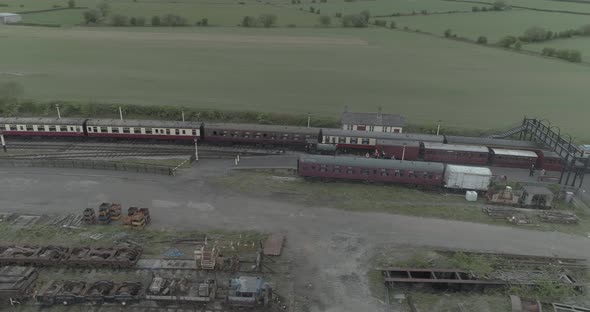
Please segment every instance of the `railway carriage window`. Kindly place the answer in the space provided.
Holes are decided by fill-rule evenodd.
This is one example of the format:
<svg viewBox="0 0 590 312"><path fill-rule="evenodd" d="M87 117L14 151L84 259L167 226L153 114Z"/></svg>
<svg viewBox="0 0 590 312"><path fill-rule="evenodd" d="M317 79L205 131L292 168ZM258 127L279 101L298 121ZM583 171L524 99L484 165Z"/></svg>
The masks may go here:
<svg viewBox="0 0 590 312"><path fill-rule="evenodd" d="M268 136L266 135L268 134L264 133L262 134L263 138L266 138Z"/></svg>
<svg viewBox="0 0 590 312"><path fill-rule="evenodd" d="M349 174L354 174L354 171L352 167L348 167L346 173Z"/></svg>
<svg viewBox="0 0 590 312"><path fill-rule="evenodd" d="M29 131L34 131L33 125L26 125L26 130Z"/></svg>
<svg viewBox="0 0 590 312"><path fill-rule="evenodd" d="M217 131L213 131L213 135L215 136L219 135L217 133Z"/></svg>
<svg viewBox="0 0 590 312"><path fill-rule="evenodd" d="M105 127L99 127L99 131L102 133L106 133L107 132L107 128Z"/></svg>
<svg viewBox="0 0 590 312"><path fill-rule="evenodd" d="M383 126L382 128L382 132L388 132L388 127L387 126Z"/></svg>
<svg viewBox="0 0 590 312"><path fill-rule="evenodd" d="M88 132L93 132L93 127L89 127L87 128Z"/></svg>
<svg viewBox="0 0 590 312"><path fill-rule="evenodd" d="M245 138L249 138L250 136L250 132L245 132L243 136Z"/></svg>
<svg viewBox="0 0 590 312"><path fill-rule="evenodd" d="M369 139L367 138L363 138L362 140L362 144L368 145L369 143Z"/></svg>
<svg viewBox="0 0 590 312"><path fill-rule="evenodd" d="M362 169L361 173L364 175L369 175L370 173L371 172L367 169Z"/></svg>
<svg viewBox="0 0 590 312"><path fill-rule="evenodd" d="M14 125L8 125L9 130L12 131L16 131L16 126Z"/></svg>
<svg viewBox="0 0 590 312"><path fill-rule="evenodd" d="M152 134L152 128L145 128L145 134Z"/></svg>
<svg viewBox="0 0 590 312"><path fill-rule="evenodd" d="M423 179L426 179L428 177L428 173L426 172L424 172L423 175Z"/></svg>
<svg viewBox="0 0 590 312"><path fill-rule="evenodd" d="M347 130L353 130L353 125L347 125Z"/></svg>
<svg viewBox="0 0 590 312"><path fill-rule="evenodd" d="M389 176L389 174L385 169L381 169L381 171L380 175L383 176Z"/></svg>
<svg viewBox="0 0 590 312"><path fill-rule="evenodd" d="M56 126L49 126L49 131L51 132L55 132L56 130Z"/></svg>
<svg viewBox="0 0 590 312"><path fill-rule="evenodd" d="M111 129L111 133L119 133L119 128L117 127L112 127Z"/></svg>
<svg viewBox="0 0 590 312"><path fill-rule="evenodd" d="M154 134L159 134L159 129L154 129Z"/></svg>
<svg viewBox="0 0 590 312"><path fill-rule="evenodd" d="M282 139L284 140L288 140L289 138L289 134L283 134Z"/></svg>
<svg viewBox="0 0 590 312"><path fill-rule="evenodd" d="M409 178L413 178L417 176L415 174L414 171L408 171L408 176Z"/></svg>
<svg viewBox="0 0 590 312"><path fill-rule="evenodd" d="M433 179L433 177L432 173L429 173L428 176L429 179Z"/></svg>
<svg viewBox="0 0 590 312"><path fill-rule="evenodd" d="M377 170L373 170L373 175L376 175L377 174Z"/></svg>
<svg viewBox="0 0 590 312"><path fill-rule="evenodd" d="M175 135L179 135L180 134L180 130L178 129L174 129L174 133Z"/></svg>
<svg viewBox="0 0 590 312"><path fill-rule="evenodd" d="M374 131L374 126L370 126L369 129L369 131Z"/></svg>
<svg viewBox="0 0 590 312"><path fill-rule="evenodd" d="M170 135L170 129L165 129L166 135Z"/></svg>
<svg viewBox="0 0 590 312"><path fill-rule="evenodd" d="M327 168L326 165L320 165L320 167L319 171L322 172L327 172Z"/></svg>
<svg viewBox="0 0 590 312"><path fill-rule="evenodd" d="M346 138L344 137L339 137L338 139L338 143L345 144L346 142Z"/></svg>
<svg viewBox="0 0 590 312"><path fill-rule="evenodd" d="M333 173L341 173L341 171L340 166L334 166L333 171Z"/></svg>
<svg viewBox="0 0 590 312"><path fill-rule="evenodd" d="M227 131L223 131L221 135L223 136L227 136Z"/></svg>
<svg viewBox="0 0 590 312"><path fill-rule="evenodd" d="M260 138L261 137L261 133L259 132L257 132L255 137L258 138Z"/></svg>
<svg viewBox="0 0 590 312"><path fill-rule="evenodd" d="M192 130L192 135L195 136L197 135L197 130L195 129Z"/></svg>
<svg viewBox="0 0 590 312"><path fill-rule="evenodd" d="M311 166L312 170L315 170L316 166L315 168L315 165L313 165Z"/></svg>
<svg viewBox="0 0 590 312"><path fill-rule="evenodd" d="M338 138L335 137L331 137L331 143L334 144L336 143L336 139Z"/></svg>

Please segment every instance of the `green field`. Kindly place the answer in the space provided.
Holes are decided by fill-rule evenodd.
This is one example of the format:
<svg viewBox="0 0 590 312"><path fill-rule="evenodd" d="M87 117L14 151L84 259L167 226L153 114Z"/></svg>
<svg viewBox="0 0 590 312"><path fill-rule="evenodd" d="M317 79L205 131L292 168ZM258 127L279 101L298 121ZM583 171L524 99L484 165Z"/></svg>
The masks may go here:
<svg viewBox="0 0 590 312"><path fill-rule="evenodd" d="M515 9L508 11L500 11L454 14L430 15L421 15L402 17L388 18L385 20L393 20L397 22L398 27L402 28L406 26L413 30L417 29L438 35L442 35L446 29L451 29L456 36L474 39L482 35L487 37L489 42L494 43L503 37L508 35L519 36L523 34L525 30L533 26L537 26L554 31L563 31L569 29L577 29L583 25L590 23L590 16L559 13L542 12L519 9Z"/></svg>
<svg viewBox="0 0 590 312"><path fill-rule="evenodd" d="M386 15L397 13L409 14L413 12L420 12L423 10L430 12L437 12L460 11L470 10L473 5L469 3L442 1L443 0L380 0L347 2L343 0L328 0L326 3L309 4L303 7L307 9L310 5L320 9L323 14L333 15L337 13L347 14L358 13L364 10L368 10L373 16Z"/></svg>
<svg viewBox="0 0 590 312"><path fill-rule="evenodd" d="M590 106L586 105L589 67L427 36L383 29L287 29L199 28L61 28L0 27L2 42L2 57L0 61L0 81L17 81L25 87L25 98L141 104L185 105L202 108L303 113L311 112L315 115L338 116L346 106L355 111L376 111L380 105L387 112L406 114L411 123L434 123L440 118L444 125L473 128L506 128L518 123L524 115L549 118L552 122L581 139L588 139L586 120L590 112Z"/></svg>

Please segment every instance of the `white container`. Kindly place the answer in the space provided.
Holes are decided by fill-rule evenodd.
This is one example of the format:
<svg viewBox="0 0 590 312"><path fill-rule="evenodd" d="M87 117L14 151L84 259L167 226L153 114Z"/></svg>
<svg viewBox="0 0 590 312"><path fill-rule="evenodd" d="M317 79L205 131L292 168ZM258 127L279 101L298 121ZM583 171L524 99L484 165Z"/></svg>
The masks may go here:
<svg viewBox="0 0 590 312"><path fill-rule="evenodd" d="M466 190L487 191L492 177L491 169L484 167L477 167L453 165L446 165L446 169L444 175L445 188Z"/></svg>
<svg viewBox="0 0 590 312"><path fill-rule="evenodd" d="M573 200L574 193L569 191L568 190L565 194L565 199L563 200L567 203L571 203Z"/></svg>
<svg viewBox="0 0 590 312"><path fill-rule="evenodd" d="M477 201L478 195L479 194L475 191L466 191L466 195L465 196L466 200L472 202Z"/></svg>

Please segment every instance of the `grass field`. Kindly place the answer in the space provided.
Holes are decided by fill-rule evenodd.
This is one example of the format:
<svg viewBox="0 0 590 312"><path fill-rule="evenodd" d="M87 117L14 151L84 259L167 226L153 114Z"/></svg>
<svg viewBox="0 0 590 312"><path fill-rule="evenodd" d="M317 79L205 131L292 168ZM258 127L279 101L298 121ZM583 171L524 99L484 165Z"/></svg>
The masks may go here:
<svg viewBox="0 0 590 312"><path fill-rule="evenodd" d="M0 28L3 49L0 64L0 81L17 81L25 87L25 97L40 100L66 100L120 103L182 105L206 108L303 113L327 116L338 116L346 106L355 111L376 111L380 105L385 111L405 114L411 123L434 123L440 118L444 125L473 128L506 128L518 123L523 115L549 118L562 129L581 139L589 138L585 124L590 108L585 104L588 94L587 79L590 68L555 60L539 58L442 39L383 29L317 29L312 32L302 29L187 28L178 29L136 28L121 29L87 28L57 29L12 26Z"/></svg>
<svg viewBox="0 0 590 312"><path fill-rule="evenodd" d="M373 16L388 15L395 13L400 13L409 14L413 12L420 12L423 10L430 12L439 12L458 11L471 10L472 4L468 3L444 1L440 0L380 0L347 2L343 0L328 0L328 3L322 3L310 4L313 6L320 9L323 14L333 15L337 13L347 14L358 13L364 10L368 10ZM303 7L309 8L309 5Z"/></svg>
<svg viewBox="0 0 590 312"><path fill-rule="evenodd" d="M525 30L536 25L554 31L563 31L569 29L577 29L583 25L590 23L590 16L559 13L540 12L520 9L514 9L509 11L493 12L486 12L455 14L431 15L423 15L389 18L385 20L395 20L399 28L407 26L411 29L417 29L439 35L442 35L446 29L450 29L458 36L474 39L482 35L488 37L488 42L494 43L503 37L510 35L519 36L523 34Z"/></svg>
<svg viewBox="0 0 590 312"><path fill-rule="evenodd" d="M590 60L590 37L578 37L576 38L556 40L535 44L528 44L523 47L529 50L539 52L541 52L543 48L547 47L551 47L557 49L572 49L581 51L586 60Z"/></svg>

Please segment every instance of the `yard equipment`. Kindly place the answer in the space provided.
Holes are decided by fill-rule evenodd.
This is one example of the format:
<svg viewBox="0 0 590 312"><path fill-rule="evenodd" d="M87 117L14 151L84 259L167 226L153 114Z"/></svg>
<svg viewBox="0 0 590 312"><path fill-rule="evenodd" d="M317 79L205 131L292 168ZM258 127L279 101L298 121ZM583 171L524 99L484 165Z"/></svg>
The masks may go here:
<svg viewBox="0 0 590 312"><path fill-rule="evenodd" d="M88 225L92 225L96 224L97 220L95 212L93 208L86 208L83 213L83 222Z"/></svg>
<svg viewBox="0 0 590 312"><path fill-rule="evenodd" d="M102 225L109 224L111 221L111 213L110 209L111 205L110 203L102 203L99 207L98 216L97 220L99 225L100 224L104 224Z"/></svg>
<svg viewBox="0 0 590 312"><path fill-rule="evenodd" d="M110 210L110 215L111 215L110 219L114 221L115 220L119 220L121 216L121 212L122 208L121 204L116 203L112 203L109 210Z"/></svg>

